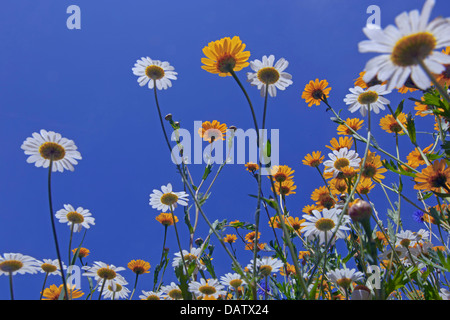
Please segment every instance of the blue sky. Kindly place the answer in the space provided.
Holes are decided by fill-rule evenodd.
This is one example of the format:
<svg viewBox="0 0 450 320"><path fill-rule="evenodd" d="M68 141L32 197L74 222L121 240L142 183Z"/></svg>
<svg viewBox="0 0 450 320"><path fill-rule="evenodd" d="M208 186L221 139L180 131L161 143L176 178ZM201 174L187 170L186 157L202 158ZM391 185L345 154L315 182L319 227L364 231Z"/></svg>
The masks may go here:
<svg viewBox="0 0 450 320"><path fill-rule="evenodd" d="M343 99L371 55L358 53L357 43L365 38L362 29L368 19L367 6L375 4L381 7L381 27L391 24L399 13L422 7L424 1L362 1L358 0L274 1L260 0L217 2L199 0L194 2L178 1L21 1L6 2L0 14L0 89L0 132L2 151L0 170L0 197L2 205L0 216L0 253L19 252L39 259L56 258L49 218L47 194L47 170L28 164L20 146L25 139L41 129L56 131L75 142L83 158L73 172L55 173L52 180L55 212L66 203L90 209L97 222L87 233L84 245L92 251L86 262L101 261L123 267L132 259L149 260L153 270L159 260L164 228L154 219L158 213L148 205L149 194L154 189L171 182L177 192L183 189L181 180L170 160L158 120L152 91L139 86L131 70L136 60L143 56L169 61L179 74L171 89L158 93L163 115L169 113L193 134L194 121L216 120L245 129L253 127L249 108L242 93L231 77L221 78L201 69L202 48L209 42L238 34L251 53L250 61L273 53L276 59L283 57L291 63L287 70L293 77L293 85L269 100L267 127L280 129L280 163L294 168L297 194L287 198L291 215L300 217L304 206L312 203L311 192L323 183L314 169L302 165L301 161L307 153L318 150L327 153L325 146L336 134L336 128L324 106L308 108L301 96L305 84L316 78L327 79L332 88L329 101L336 110L341 109L344 118L357 116L346 111ZM256 202L247 194L255 194L256 186L242 165L230 165L225 167L212 189L212 196L203 208L210 219L252 221ZM44 276L40 274L14 277L15 296L20 299L38 299ZM81 30L68 30L66 8L73 3L81 7ZM230 271L230 262L217 240L214 261L218 276ZM394 137L380 130L378 123L384 113L373 117L376 141L394 151ZM258 90L245 83L260 122L263 102ZM64 260L68 247L69 228L57 222L57 230ZM449 15L450 7L446 1L438 0L431 16ZM409 218L415 209L404 203L405 223L414 231L421 227ZM8 277L0 277L0 299L9 299ZM138 292L152 288L152 275L141 276ZM401 152L404 156L414 148L403 136ZM191 171L199 182L205 166L191 166ZM169 246L173 255L177 250L173 229L169 233ZM405 97L394 92L389 97L394 108ZM188 233L184 223L179 223L182 241L187 244ZM387 205L380 190L375 190L372 197L381 201L380 206ZM206 225L202 220L196 237L206 237ZM242 251L240 262L245 266L251 257L251 253ZM122 273L133 288L134 275L128 270ZM405 112L413 111L413 102L406 101ZM431 143L428 137L420 137L423 147ZM52 277L47 284L60 283L60 278ZM243 82L248 68L237 74ZM74 245L81 241L81 233L75 236ZM166 274L168 283L172 277L170 269ZM174 214L183 215L179 208ZM262 241L269 241L263 233Z"/></svg>

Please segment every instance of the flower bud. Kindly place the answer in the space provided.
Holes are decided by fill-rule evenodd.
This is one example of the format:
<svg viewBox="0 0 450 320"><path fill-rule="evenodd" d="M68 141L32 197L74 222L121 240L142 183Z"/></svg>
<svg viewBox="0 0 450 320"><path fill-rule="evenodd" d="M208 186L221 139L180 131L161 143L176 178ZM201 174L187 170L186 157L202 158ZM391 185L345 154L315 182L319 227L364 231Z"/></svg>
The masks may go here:
<svg viewBox="0 0 450 320"><path fill-rule="evenodd" d="M172 114L168 113L170 114L168 114L165 116L165 120L169 121L172 120Z"/></svg>
<svg viewBox="0 0 450 320"><path fill-rule="evenodd" d="M366 201L358 199L353 205L349 208L348 213L351 219L355 222L362 222L370 219L372 211L371 205Z"/></svg>

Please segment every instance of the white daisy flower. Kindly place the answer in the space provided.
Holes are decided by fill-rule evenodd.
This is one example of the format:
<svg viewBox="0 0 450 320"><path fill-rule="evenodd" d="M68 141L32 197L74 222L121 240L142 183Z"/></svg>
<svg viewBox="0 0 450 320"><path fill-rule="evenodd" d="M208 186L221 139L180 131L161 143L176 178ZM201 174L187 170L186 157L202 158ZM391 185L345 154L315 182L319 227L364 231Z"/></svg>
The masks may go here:
<svg viewBox="0 0 450 320"><path fill-rule="evenodd" d="M430 80L419 64L421 60L432 73L439 74L445 70L444 64L450 64L450 56L436 50L450 45L450 23L440 16L429 23L430 16L435 0L426 0L421 13L417 10L402 13L396 17L395 22L396 26L390 25L383 29L372 29L365 27L363 31L369 39L359 43L359 52L374 52L382 54L368 61L365 67L363 80L367 82L377 76L380 81L388 81L387 85L388 91L397 88L401 88L410 77L416 86L424 90L430 86Z"/></svg>
<svg viewBox="0 0 450 320"><path fill-rule="evenodd" d="M274 65L275 56L271 55L268 57L264 55L261 61L257 59L250 62L250 66L255 73L247 72L247 79L250 83L252 85L256 86L261 92L261 96L265 96L266 86L268 84L268 92L271 97L276 97L276 89L283 90L293 83L291 74L284 72L284 71L289 65L288 61L283 58L279 59Z"/></svg>
<svg viewBox="0 0 450 320"><path fill-rule="evenodd" d="M178 204L183 206L187 206L187 200L188 195L185 191L177 192L172 192L172 186L169 182L166 186L161 186L162 193L160 190L154 189L152 194L150 194L150 199L149 204L155 209L166 212L172 209L172 210L176 208Z"/></svg>
<svg viewBox="0 0 450 320"><path fill-rule="evenodd" d="M444 300L450 300L450 291L444 288L441 288L439 294L443 301Z"/></svg>
<svg viewBox="0 0 450 320"><path fill-rule="evenodd" d="M246 285L246 283L241 277L238 273L228 273L223 276L220 277L220 281L222 285L231 287L235 289L243 285Z"/></svg>
<svg viewBox="0 0 450 320"><path fill-rule="evenodd" d="M190 252L186 250L182 250L183 256L184 259L188 268L191 264L195 263L196 267L194 271L195 274L198 270L206 270L206 266L200 261L200 256L202 252L201 248L191 248ZM176 252L173 259L172 263L172 267L176 268L183 265L183 260L181 256L180 252ZM185 272L185 270L183 267L183 272Z"/></svg>
<svg viewBox="0 0 450 320"><path fill-rule="evenodd" d="M125 299L127 298L130 292L131 291L124 286L117 283L116 281L112 280L107 280L102 292L102 286L99 286L98 291L102 293L103 298L114 300Z"/></svg>
<svg viewBox="0 0 450 320"><path fill-rule="evenodd" d="M142 295L139 296L139 299L144 300L161 300L163 297L164 293L161 291L157 292L151 291L146 291L142 290Z"/></svg>
<svg viewBox="0 0 450 320"><path fill-rule="evenodd" d="M256 269L257 267L259 273L263 276L268 276L272 273L277 273L283 266L283 262L279 259L266 256L265 256L260 259L256 259ZM253 267L254 261L253 258L247 266L247 270L248 269L250 273L253 273Z"/></svg>
<svg viewBox="0 0 450 320"><path fill-rule="evenodd" d="M341 218L342 210L334 208L328 209L324 208L322 212L320 212L317 210L312 210L312 215L303 215L303 217L306 221L302 223L302 227L301 232L308 238L319 238L319 243L322 244L326 242L334 243L336 239L345 238L345 231L350 230L350 228L346 226L350 221L350 217L347 215L342 216L342 219L338 229L337 229L339 221ZM336 232L335 238L331 239L331 238L334 232Z"/></svg>
<svg viewBox="0 0 450 320"><path fill-rule="evenodd" d="M349 287L353 282L357 282L362 280L363 278L363 273L360 272L355 269L349 269L343 268L345 269L338 269L327 272L327 276L330 281L341 287L345 289Z"/></svg>
<svg viewBox="0 0 450 320"><path fill-rule="evenodd" d="M35 163L35 167L41 167L48 168L52 159L52 172L56 171L63 172L65 168L67 170L74 171L74 165L78 164L77 160L82 159L81 154L77 151L77 147L73 141L62 137L61 134L42 129L39 133L33 132L32 137L28 137L23 143L21 147L26 155L30 155L27 159L27 163Z"/></svg>
<svg viewBox="0 0 450 320"><path fill-rule="evenodd" d="M148 84L148 89L153 89L156 82L156 88L159 90L166 89L172 86L171 80L176 80L177 72L173 71L174 67L170 65L168 61L153 60L148 57L143 57L137 61L132 69L134 75L138 76L137 80L140 86L144 86Z"/></svg>
<svg viewBox="0 0 450 320"><path fill-rule="evenodd" d="M336 178L341 171L342 168L347 167L351 167L355 169L359 168L361 160L358 154L353 150L349 150L345 147L338 150L333 150L333 152L328 154L329 160L324 161L324 166L326 167L325 172L333 172L333 178Z"/></svg>
<svg viewBox="0 0 450 320"><path fill-rule="evenodd" d="M173 282L172 281L170 285L162 286L160 290L163 293L167 295L167 297L166 298L170 300L183 300L183 297L182 292L179 286Z"/></svg>
<svg viewBox="0 0 450 320"><path fill-rule="evenodd" d="M92 266L83 266L82 269L87 271L82 275L85 276L92 277L96 280L99 285L102 281L107 280L115 280L117 284L123 285L127 285L128 283L123 276L117 273L126 269L122 267L117 267L113 265L109 265L103 262L99 261L95 261Z"/></svg>
<svg viewBox="0 0 450 320"><path fill-rule="evenodd" d="M28 273L33 274L38 272L40 267L38 261L34 258L30 256L19 253L4 253L2 257L0 254L0 275L8 275L11 273L14 277L17 273L22 274Z"/></svg>
<svg viewBox="0 0 450 320"><path fill-rule="evenodd" d="M411 247L413 247L417 242L418 238L416 234L409 230L404 230L406 231L400 231L402 232L396 234L396 240L397 238L395 245L397 246L399 245L406 248Z"/></svg>
<svg viewBox="0 0 450 320"><path fill-rule="evenodd" d="M346 98L344 98L344 102L349 105L348 110L352 113L360 110L361 115L365 117L367 115L369 106L370 104L370 111L378 114L380 110L385 110L385 105L390 103L390 101L382 96L390 93L391 91L386 90L386 85L375 85L365 90L358 86L348 89L351 93L346 95Z"/></svg>
<svg viewBox="0 0 450 320"><path fill-rule="evenodd" d="M417 242L422 244L429 241L428 240L430 235L429 231L428 231L424 229L420 229L420 230L415 233L415 234L417 237Z"/></svg>
<svg viewBox="0 0 450 320"><path fill-rule="evenodd" d="M36 259L37 265L41 266L40 267L40 271L41 273L45 273L49 275L61 275L59 263L58 259L51 260L53 259L43 259L43 261L37 260ZM67 268L62 261L63 265L63 270L67 269Z"/></svg>
<svg viewBox="0 0 450 320"><path fill-rule="evenodd" d="M213 297L217 299L220 295L225 296L226 292L223 285L221 285L217 279L210 279L206 280L202 277L199 282L195 281L191 281L188 287L188 291L192 293L198 297Z"/></svg>
<svg viewBox="0 0 450 320"><path fill-rule="evenodd" d="M73 206L69 204L64 204L64 208L57 211L55 215L59 220L60 223L66 223L70 228L73 224L73 232L77 232L81 231L82 227L89 229L91 225L95 225L95 220L92 216L88 209L86 209L79 207L75 210Z"/></svg>

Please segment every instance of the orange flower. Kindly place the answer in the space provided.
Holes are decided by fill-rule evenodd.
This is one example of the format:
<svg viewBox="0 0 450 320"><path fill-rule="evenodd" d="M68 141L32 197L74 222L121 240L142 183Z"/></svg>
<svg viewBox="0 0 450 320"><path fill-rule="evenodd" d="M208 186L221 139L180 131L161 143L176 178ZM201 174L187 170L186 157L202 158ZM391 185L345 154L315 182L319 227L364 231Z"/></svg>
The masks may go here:
<svg viewBox="0 0 450 320"><path fill-rule="evenodd" d="M364 120L362 120L358 118L351 118L353 119L347 118L347 120L345 120L346 125L342 124L341 124L337 127L337 131L338 135L351 135L354 133L347 127L349 127L355 131L355 132L359 130L362 127Z"/></svg>
<svg viewBox="0 0 450 320"><path fill-rule="evenodd" d="M425 190L437 192L442 192L441 188L444 188L448 193L450 190L447 184L450 180L450 168L446 168L446 163L444 159L439 160L435 160L432 165L428 166L422 170L422 172L416 174L416 176L414 179L417 184L414 187L414 189L421 190Z"/></svg>
<svg viewBox="0 0 450 320"><path fill-rule="evenodd" d="M202 127L198 129L198 133L200 136L202 138L210 143L217 140L225 140L224 136L227 130L227 128L226 124L222 124L219 122L215 120L211 121L213 122L206 121L202 123Z"/></svg>
<svg viewBox="0 0 450 320"><path fill-rule="evenodd" d="M132 260L127 264L128 268L134 272L136 274L141 275L139 274L149 273L150 265L151 264L147 262L139 259L140 260Z"/></svg>
<svg viewBox="0 0 450 320"><path fill-rule="evenodd" d="M335 139L337 138L333 138L330 141L331 146L325 146L330 149L338 151L344 147L350 150L353 144L353 138L351 137L339 137L339 140Z"/></svg>
<svg viewBox="0 0 450 320"><path fill-rule="evenodd" d="M59 296L63 288L63 284L61 284L58 288L56 285L52 285L48 288L44 289L42 296L43 296L42 300L59 300ZM73 285L72 288L68 287L69 297L70 295L71 299L75 299L80 297L84 295L84 294L80 289L76 289L76 285Z"/></svg>
<svg viewBox="0 0 450 320"><path fill-rule="evenodd" d="M228 234L223 238L224 242L231 244L235 242L236 242L237 238L237 236L233 234Z"/></svg>
<svg viewBox="0 0 450 320"><path fill-rule="evenodd" d="M314 152L313 150L312 154L307 154L304 159L303 161L302 159L303 164L309 166L313 167L317 167L323 162L324 158L324 156L322 156L320 151Z"/></svg>
<svg viewBox="0 0 450 320"><path fill-rule="evenodd" d="M397 121L398 120L402 125L406 127L406 115L405 113L401 113L397 116L397 120L390 114L388 114L384 117L380 119L380 127L388 133L403 133L403 129L402 128Z"/></svg>
<svg viewBox="0 0 450 320"><path fill-rule="evenodd" d="M252 173L253 173L258 170L259 170L259 168L258 164L250 162L249 162L245 164L246 170Z"/></svg>
<svg viewBox="0 0 450 320"><path fill-rule="evenodd" d="M311 80L306 86L302 94L302 98L304 99L310 108L313 104L319 106L322 101L323 96L324 97L328 98L331 87L327 88L328 84L329 83L325 80L321 80L317 79L314 81Z"/></svg>

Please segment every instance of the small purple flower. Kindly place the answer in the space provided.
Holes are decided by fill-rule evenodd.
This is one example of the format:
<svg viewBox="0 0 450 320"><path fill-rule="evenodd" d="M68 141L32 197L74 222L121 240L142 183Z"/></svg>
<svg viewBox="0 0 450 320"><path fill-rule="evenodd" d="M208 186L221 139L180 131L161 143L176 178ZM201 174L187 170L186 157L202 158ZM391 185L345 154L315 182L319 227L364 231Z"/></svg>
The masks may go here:
<svg viewBox="0 0 450 320"><path fill-rule="evenodd" d="M416 222L421 223L425 222L424 221L424 217L423 219L424 213L422 211L418 210L413 213L413 218Z"/></svg>

